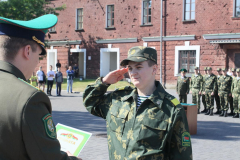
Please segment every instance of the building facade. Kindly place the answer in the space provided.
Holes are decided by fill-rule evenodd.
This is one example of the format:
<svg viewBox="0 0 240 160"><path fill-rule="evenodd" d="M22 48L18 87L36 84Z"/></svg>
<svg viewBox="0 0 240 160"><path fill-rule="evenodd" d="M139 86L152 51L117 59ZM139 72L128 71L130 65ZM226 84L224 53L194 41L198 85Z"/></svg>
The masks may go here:
<svg viewBox="0 0 240 160"><path fill-rule="evenodd" d="M65 75L66 68L70 65L78 64L80 77L89 78L96 78L100 76L104 76L109 72L120 68L120 62L127 57L128 49L134 46L146 46L155 48L158 53L158 63L160 68L160 37L161 33L160 25L161 21L161 0L73 0L69 1L65 0L57 0L52 2L55 7L66 4L66 9L60 12L58 24L52 28L46 38L48 46L47 52L47 56L40 61L39 65L43 66L43 70L47 71L49 65L55 66L58 59L62 65L62 71ZM199 66L201 72L205 66L211 66L216 73L216 68L223 67L240 68L240 0L215 0L210 1L188 0L165 0L163 2L162 31L162 83L169 88L176 85L176 81L180 68L186 68L190 74L194 72L194 67ZM160 69L159 70L155 78L160 81Z"/></svg>

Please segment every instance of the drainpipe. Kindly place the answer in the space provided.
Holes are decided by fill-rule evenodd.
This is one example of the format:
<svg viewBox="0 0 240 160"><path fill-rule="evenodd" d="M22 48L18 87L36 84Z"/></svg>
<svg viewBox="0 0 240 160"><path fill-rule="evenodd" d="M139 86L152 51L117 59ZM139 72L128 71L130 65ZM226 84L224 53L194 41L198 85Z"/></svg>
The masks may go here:
<svg viewBox="0 0 240 160"><path fill-rule="evenodd" d="M162 85L162 32L163 32L162 28L162 24L163 10L163 0L161 0L161 12L160 19L161 17L160 22L160 82Z"/></svg>

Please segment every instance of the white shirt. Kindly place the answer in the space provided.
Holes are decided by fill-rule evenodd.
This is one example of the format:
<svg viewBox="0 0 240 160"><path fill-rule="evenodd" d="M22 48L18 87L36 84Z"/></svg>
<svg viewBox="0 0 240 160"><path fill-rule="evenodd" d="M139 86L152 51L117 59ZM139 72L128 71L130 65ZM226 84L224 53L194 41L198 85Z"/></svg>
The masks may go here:
<svg viewBox="0 0 240 160"><path fill-rule="evenodd" d="M55 72L53 71L48 70L50 71L47 72L48 80L52 81L55 75ZM53 77L50 77L50 75L53 75Z"/></svg>
<svg viewBox="0 0 240 160"><path fill-rule="evenodd" d="M43 72L39 70L38 70L36 74L38 78L39 81L43 81Z"/></svg>

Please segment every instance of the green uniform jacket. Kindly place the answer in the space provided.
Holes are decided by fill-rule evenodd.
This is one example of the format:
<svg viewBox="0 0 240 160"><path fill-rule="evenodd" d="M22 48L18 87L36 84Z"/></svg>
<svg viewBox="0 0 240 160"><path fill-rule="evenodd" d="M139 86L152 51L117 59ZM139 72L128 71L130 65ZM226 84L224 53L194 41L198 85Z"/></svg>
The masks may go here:
<svg viewBox="0 0 240 160"><path fill-rule="evenodd" d="M231 93L236 94L240 94L240 78L239 81L236 77L234 78L233 79L231 89Z"/></svg>
<svg viewBox="0 0 240 160"><path fill-rule="evenodd" d="M180 95L185 95L189 93L189 78L188 77L184 77L182 80L181 76L179 76L177 82L176 92Z"/></svg>
<svg viewBox="0 0 240 160"><path fill-rule="evenodd" d="M201 76L203 76L202 91L203 93L205 90L204 83L205 85L205 80L208 75L206 74Z"/></svg>
<svg viewBox="0 0 240 160"><path fill-rule="evenodd" d="M232 77L228 75L227 74L224 78L223 74L218 80L218 91L221 92L225 92L230 93L231 91Z"/></svg>
<svg viewBox="0 0 240 160"><path fill-rule="evenodd" d="M157 88L151 96L140 105L138 109L136 109L137 99L137 89L129 86L107 94L106 93L108 85L102 84L100 77L96 82L96 83L87 87L83 96L84 104L89 112L94 115L104 118L106 120L108 137L108 141L109 155L111 160L149 160L153 159L160 160L188 160L192 159L192 152L190 136L185 111L177 99L165 91L159 82L156 82Z"/></svg>
<svg viewBox="0 0 240 160"><path fill-rule="evenodd" d="M214 92L218 91L217 90L217 77L213 74L209 75L211 76L206 75L204 84L203 85L204 91L209 90L213 91Z"/></svg>
<svg viewBox="0 0 240 160"><path fill-rule="evenodd" d="M202 92L203 78L204 77L200 74L198 74L197 78L194 73L191 78L190 84L190 88L191 90L196 89L197 89L201 92Z"/></svg>
<svg viewBox="0 0 240 160"><path fill-rule="evenodd" d="M21 71L11 64L6 62L0 61L0 104L1 102L0 111L0 159L3 160L50 160L63 160L78 159L74 157L68 157L66 153L60 151L60 146L59 142L56 138L55 126L52 122L51 114L52 110L50 101L46 94L33 87L27 83L25 78Z"/></svg>

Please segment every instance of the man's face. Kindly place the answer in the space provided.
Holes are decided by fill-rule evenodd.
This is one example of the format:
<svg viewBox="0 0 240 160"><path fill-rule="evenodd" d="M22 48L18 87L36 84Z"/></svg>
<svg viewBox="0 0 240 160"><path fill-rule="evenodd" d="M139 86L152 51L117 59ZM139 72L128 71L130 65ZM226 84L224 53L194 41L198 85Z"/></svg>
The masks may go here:
<svg viewBox="0 0 240 160"><path fill-rule="evenodd" d="M69 68L70 72L72 69L72 67L70 65Z"/></svg>
<svg viewBox="0 0 240 160"><path fill-rule="evenodd" d="M227 73L226 71L222 71L222 73L225 77Z"/></svg>
<svg viewBox="0 0 240 160"><path fill-rule="evenodd" d="M137 62L129 61L128 66L128 72L131 79L131 81L134 85L135 86L139 89L143 89L149 87L149 83L150 85L152 80L153 82L155 79L155 74L157 70L157 65L154 65L150 67L149 66L147 61L139 62Z"/></svg>
<svg viewBox="0 0 240 160"><path fill-rule="evenodd" d="M236 72L238 77L240 77L240 72Z"/></svg>
<svg viewBox="0 0 240 160"><path fill-rule="evenodd" d="M198 69L196 69L194 70L195 74L198 74Z"/></svg>
<svg viewBox="0 0 240 160"><path fill-rule="evenodd" d="M212 74L212 70L207 70L207 72L210 76Z"/></svg>
<svg viewBox="0 0 240 160"><path fill-rule="evenodd" d="M233 75L236 75L236 71L232 71Z"/></svg>
<svg viewBox="0 0 240 160"><path fill-rule="evenodd" d="M204 73L207 74L207 70L204 70Z"/></svg>
<svg viewBox="0 0 240 160"><path fill-rule="evenodd" d="M58 72L61 72L61 68L58 68Z"/></svg>
<svg viewBox="0 0 240 160"><path fill-rule="evenodd" d="M181 76L183 77L187 74L185 72L181 72Z"/></svg>
<svg viewBox="0 0 240 160"><path fill-rule="evenodd" d="M52 71L52 66L50 66L50 70Z"/></svg>
<svg viewBox="0 0 240 160"><path fill-rule="evenodd" d="M32 51L32 48L30 48L29 53L30 57L29 55L29 67L28 65L29 72L26 73L30 73L24 78L28 79L30 78L34 70L39 62L39 54L41 54L42 50L38 44L37 47L37 48L35 52ZM40 68L38 69L42 70L42 68Z"/></svg>
<svg viewBox="0 0 240 160"><path fill-rule="evenodd" d="M221 71L217 71L218 75L221 75Z"/></svg>

